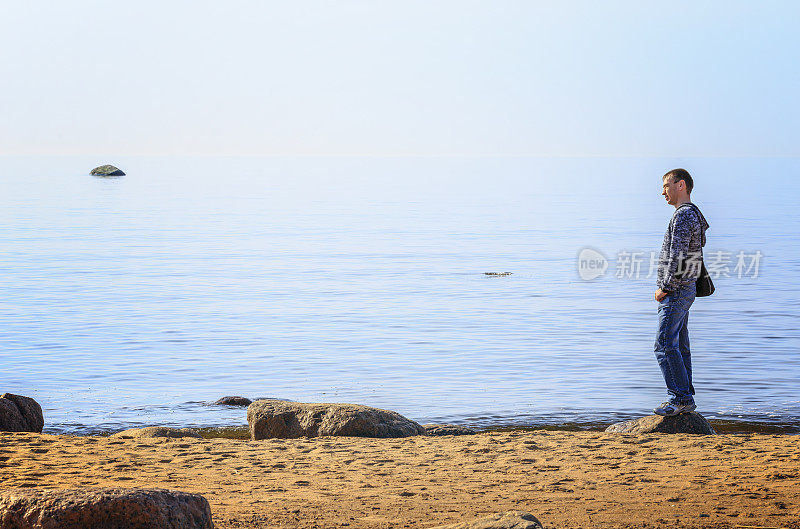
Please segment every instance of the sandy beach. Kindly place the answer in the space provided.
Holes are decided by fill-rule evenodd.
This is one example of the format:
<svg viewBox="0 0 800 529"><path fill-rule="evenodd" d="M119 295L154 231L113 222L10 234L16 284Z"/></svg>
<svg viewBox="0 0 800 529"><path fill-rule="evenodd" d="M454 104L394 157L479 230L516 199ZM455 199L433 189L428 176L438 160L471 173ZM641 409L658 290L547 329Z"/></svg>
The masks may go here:
<svg viewBox="0 0 800 529"><path fill-rule="evenodd" d="M157 487L199 493L209 499L217 528L318 527L354 527L359 528L428 527L464 521L487 514L511 510L529 511L550 528L605 527L773 527L800 528L800 436L759 434L704 436L655 434L632 436L594 432L539 431L488 432L470 436L418 437L387 439L325 437L304 439L249 441L226 439L141 439L0 433L0 482L3 488Z"/></svg>

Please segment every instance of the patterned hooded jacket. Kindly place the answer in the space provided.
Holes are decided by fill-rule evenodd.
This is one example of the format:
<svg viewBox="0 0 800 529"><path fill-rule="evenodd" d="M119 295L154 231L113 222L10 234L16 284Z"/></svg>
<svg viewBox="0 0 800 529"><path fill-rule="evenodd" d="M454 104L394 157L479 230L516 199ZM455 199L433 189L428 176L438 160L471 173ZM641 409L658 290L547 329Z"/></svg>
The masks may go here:
<svg viewBox="0 0 800 529"><path fill-rule="evenodd" d="M671 292L679 289L696 281L702 261L702 248L706 242L705 232L710 226L698 208L693 203L689 202L678 207L673 215L664 238L659 259L657 279L657 286L664 291Z"/></svg>

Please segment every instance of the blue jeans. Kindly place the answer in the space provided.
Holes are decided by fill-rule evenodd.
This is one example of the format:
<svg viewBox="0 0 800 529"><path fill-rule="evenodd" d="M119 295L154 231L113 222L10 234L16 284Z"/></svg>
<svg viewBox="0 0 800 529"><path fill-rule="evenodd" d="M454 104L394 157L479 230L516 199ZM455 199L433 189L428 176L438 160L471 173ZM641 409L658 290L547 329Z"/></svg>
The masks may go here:
<svg viewBox="0 0 800 529"><path fill-rule="evenodd" d="M690 404L695 402L693 396L695 392L692 383L692 374L690 348L688 332L688 311L695 298L696 292L696 285L692 283L668 294L659 304L658 310L659 326L654 349L656 358L661 369L666 384L670 402L674 404Z"/></svg>

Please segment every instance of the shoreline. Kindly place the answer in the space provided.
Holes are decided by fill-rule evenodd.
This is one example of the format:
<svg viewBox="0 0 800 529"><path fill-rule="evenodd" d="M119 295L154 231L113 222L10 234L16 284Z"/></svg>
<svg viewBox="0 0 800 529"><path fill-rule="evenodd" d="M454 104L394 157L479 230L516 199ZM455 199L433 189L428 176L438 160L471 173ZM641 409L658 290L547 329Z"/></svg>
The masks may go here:
<svg viewBox="0 0 800 529"><path fill-rule="evenodd" d="M85 437L100 436L108 436L127 429L154 426L164 426L176 428L184 428L196 431L207 438L249 439L249 427L244 424L239 426L223 425L211 426L194 424L158 423L137 423L117 427L101 428L60 428L56 426L45 426L43 433L50 435L65 435ZM543 430L548 431L578 432L585 431L602 432L609 426L617 422L642 417L640 416L628 416L630 417L604 421L566 422L556 423L543 422L531 424L503 423L486 426L478 426L468 422L460 423L446 423L473 428L477 433L492 432L519 432ZM792 421L764 421L721 419L707 419L718 433L731 434L750 434L755 433L789 435L800 435L800 422Z"/></svg>
<svg viewBox="0 0 800 529"><path fill-rule="evenodd" d="M202 494L210 502L217 529L285 527L300 528L429 528L511 510L527 511L538 517L548 529L590 527L612 528L653 527L697 528L772 527L800 529L800 447L795 436L757 433L716 435L660 434L630 435L588 431L537 430L488 431L466 436L418 436L390 439L335 437L261 440L79 436L0 432L0 481L4 488L78 488L97 487L162 488Z"/></svg>

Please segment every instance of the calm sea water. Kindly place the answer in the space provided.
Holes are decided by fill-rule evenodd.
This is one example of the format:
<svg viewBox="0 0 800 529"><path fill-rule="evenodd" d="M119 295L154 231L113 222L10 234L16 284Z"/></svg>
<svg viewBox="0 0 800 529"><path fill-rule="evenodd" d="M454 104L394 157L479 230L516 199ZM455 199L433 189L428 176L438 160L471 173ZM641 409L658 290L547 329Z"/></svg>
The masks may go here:
<svg viewBox="0 0 800 529"><path fill-rule="evenodd" d="M454 422L477 425L521 425L612 420L645 414L664 399L663 381L652 352L656 326L653 276L647 278L650 251L658 251L672 209L660 195L661 173L683 165L696 175L694 199L711 223L705 253L729 252L729 272L716 279L717 294L694 302L690 325L699 409L710 417L800 424L800 309L799 159L779 159L171 158L0 158L0 390L32 396L44 406L47 432L92 432L144 425L218 426L245 425L245 411L206 405L224 395L358 403L392 409L421 422ZM578 277L577 255L584 246L596 249L611 261L605 276L587 282ZM89 177L90 168L110 161L128 173L115 179ZM737 253L762 255L758 268L737 278ZM644 252L639 278L624 266L624 252ZM505 277L486 276L485 272L513 272Z"/></svg>

